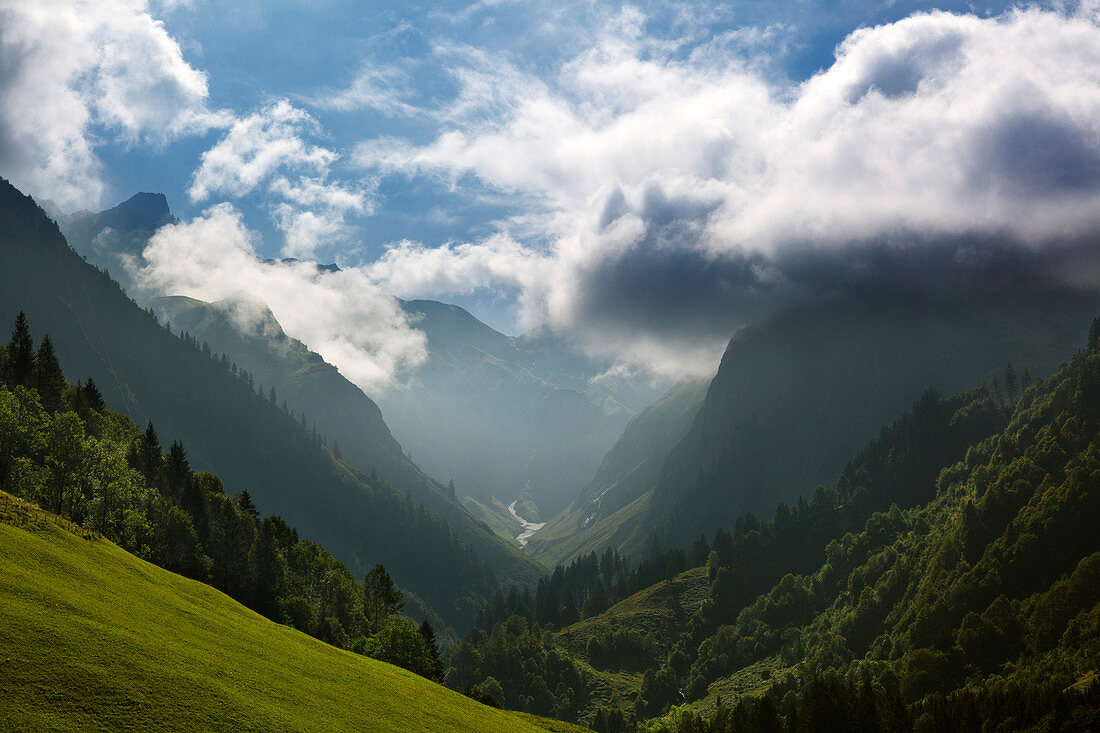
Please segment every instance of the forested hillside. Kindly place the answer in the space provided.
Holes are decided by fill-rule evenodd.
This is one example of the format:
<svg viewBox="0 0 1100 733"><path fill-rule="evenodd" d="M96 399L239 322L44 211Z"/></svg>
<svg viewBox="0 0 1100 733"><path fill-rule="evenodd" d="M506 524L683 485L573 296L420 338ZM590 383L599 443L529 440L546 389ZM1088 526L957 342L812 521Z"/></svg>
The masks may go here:
<svg viewBox="0 0 1100 733"><path fill-rule="evenodd" d="M699 628L717 627L716 634L695 633L684 646L695 651L688 675L709 683L747 666L771 660L787 672L771 687L770 705L781 712L791 728L794 700L817 723L828 720L854 725L870 705L895 729L940 730L1092 730L1100 722L1095 671L1100 663L1100 585L1096 581L1100 498L1100 325L1093 325L1087 350L1072 358L1057 374L1022 392L1006 429L967 450L965 458L939 473L931 500L908 510L875 513L863 529L828 543L824 561L807 571L792 573L752 602L722 603L723 574L727 596L738 591L732 577L719 564L711 619L701 614ZM709 730L734 730L725 713ZM692 698L706 694L702 683L689 688ZM904 717L897 705L902 701L910 705ZM672 729L697 730L681 722Z"/></svg>
<svg viewBox="0 0 1100 733"><path fill-rule="evenodd" d="M574 584L561 575L567 598L549 627L539 599L519 595L488 607L488 630L473 631L451 663L451 675L479 659L473 683L492 686L507 678L520 691L554 675L569 689L573 714L601 731L629 730L649 718L648 729L665 731L940 730L1092 730L1099 723L1096 672L1100 664L1100 585L1094 576L1100 549L1097 489L1100 479L1100 321L1086 351L1075 356L1052 377L1024 386L1010 370L997 383L948 398L929 392L848 464L835 488L818 487L811 500L779 506L770 522L745 515L688 554L650 552L669 578L599 613L575 612L608 595L606 563L576 565ZM516 656L546 661L515 679L507 660ZM641 618L665 619L648 634ZM697 582L709 586L699 598Z"/></svg>
<svg viewBox="0 0 1100 733"><path fill-rule="evenodd" d="M266 395L257 394L258 385L223 355L205 353L195 341L179 338L138 307L106 275L87 264L70 249L56 227L32 201L5 182L0 185L0 312L26 311L33 328L50 335L64 371L78 380L94 379L105 401L141 425L153 421L163 442L183 442L192 467L214 470L230 487L250 494L261 513L280 515L360 573L381 561L453 626L462 627L471 621L478 604L492 592L495 571L456 537L445 522L385 484L364 479L335 458L311 430L306 416L289 414ZM501 577L533 583L535 566L503 551L499 557L515 559L499 569Z"/></svg>
<svg viewBox="0 0 1100 733"><path fill-rule="evenodd" d="M434 636L426 617L431 613L418 598L401 593L382 564L370 569L362 583L324 548L305 538L278 516L262 518L248 491L232 493L215 473L192 471L185 446L177 441L164 448L151 422L142 432L126 417L108 410L93 379L72 386L66 382L48 335L36 350L24 315L19 313L9 345L0 346L0 490L37 504L43 511L69 521L87 536L103 536L135 555L168 570L208 583L260 614L341 648L352 648L407 667L427 677L439 678L438 657L431 661L427 644ZM397 502L391 515L411 531L430 519L414 506ZM24 516L34 504L23 504L4 493L2 502L9 512ZM425 621L424 638L398 614L402 611ZM391 490L378 482L368 489L383 495Z"/></svg>

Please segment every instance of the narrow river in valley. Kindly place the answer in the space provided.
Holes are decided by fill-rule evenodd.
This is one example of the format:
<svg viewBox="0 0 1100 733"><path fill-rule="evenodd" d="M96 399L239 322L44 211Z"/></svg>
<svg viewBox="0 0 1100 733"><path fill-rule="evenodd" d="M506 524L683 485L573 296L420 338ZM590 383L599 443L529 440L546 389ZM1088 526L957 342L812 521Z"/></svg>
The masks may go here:
<svg viewBox="0 0 1100 733"><path fill-rule="evenodd" d="M518 500L514 500L508 507L508 510L511 514L522 526L523 530L516 538L521 547L525 547L531 536L545 525L545 522L541 523L535 523L527 521L516 512L515 507Z"/></svg>

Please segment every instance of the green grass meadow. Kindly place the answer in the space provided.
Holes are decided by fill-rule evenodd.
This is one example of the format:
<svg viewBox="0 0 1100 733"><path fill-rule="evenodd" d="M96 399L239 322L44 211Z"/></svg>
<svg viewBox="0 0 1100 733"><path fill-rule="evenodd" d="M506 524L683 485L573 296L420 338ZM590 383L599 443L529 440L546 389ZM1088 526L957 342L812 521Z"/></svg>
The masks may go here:
<svg viewBox="0 0 1100 733"><path fill-rule="evenodd" d="M161 569L135 557L103 539L87 538L25 507L18 525L0 522L0 731L580 731L575 726L491 709L397 667L335 648L264 618L212 588ZM4 495L8 522L21 503Z"/></svg>

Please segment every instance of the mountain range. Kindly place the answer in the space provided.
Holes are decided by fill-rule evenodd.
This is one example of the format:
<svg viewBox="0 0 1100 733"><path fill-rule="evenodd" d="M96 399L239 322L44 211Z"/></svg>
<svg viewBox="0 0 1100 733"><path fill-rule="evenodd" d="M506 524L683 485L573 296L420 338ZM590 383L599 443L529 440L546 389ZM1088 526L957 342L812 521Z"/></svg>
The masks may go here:
<svg viewBox="0 0 1100 733"><path fill-rule="evenodd" d="M66 373L77 379L95 379L106 401L140 425L152 421L165 443L178 440L186 444L192 465L216 471L235 491L248 491L264 513L281 515L358 571L383 561L408 589L418 594L449 623L460 629L470 622L480 602L500 578L530 583L539 576L539 566L473 519L436 484L403 463L407 483L419 479L422 498L438 495L438 505L449 507L454 524L447 523L409 496L411 485L397 487L335 458L331 450L315 444L309 426L257 391L254 377L227 357L203 350L197 341L173 333L129 298L105 272L96 269L70 248L58 228L33 201L4 181L0 186L0 312L25 312L36 330L52 337ZM361 419L376 431L378 455L399 454L383 425L372 424L378 409L363 401ZM319 371L318 379L336 379L335 370L310 361Z"/></svg>
<svg viewBox="0 0 1100 733"><path fill-rule="evenodd" d="M266 306L242 292L213 305L175 297L176 293L144 294L129 277L153 231L174 220L163 195L141 193L103 212L56 213L60 227L73 247L93 264L110 272L130 295L136 295L166 321L225 353L290 402L315 405L308 411L323 432L342 438L341 449L351 462L367 471L373 468L397 486L406 487L438 510L433 493L420 490L425 476L406 457L411 454L426 474L455 485L459 497L468 496L480 504L491 505L494 497L506 504L526 492L532 512L551 517L567 505L590 477L629 419L660 394L660 382L598 378L607 366L592 362L549 333L537 331L514 338L497 332L458 306L423 300L398 301L411 323L427 337L427 360L412 373L369 396L351 392L358 388L333 375L315 381L292 376L306 361L317 362L321 358L287 336ZM251 319L227 317L248 307ZM383 433L392 430L404 453ZM339 269L331 265L319 265L319 271ZM375 414L380 405L385 421ZM282 359L276 352L290 350Z"/></svg>
<svg viewBox="0 0 1100 733"><path fill-rule="evenodd" d="M1096 520L1100 424L1100 300L1086 291L1016 285L1010 299L989 292L831 294L732 336L714 379L679 383L647 407L635 408L653 386L603 388L593 366L548 336L503 337L457 307L422 300L401 303L436 348L422 376L394 400L421 424L534 413L555 429L523 433L512 448L538 443L564 460L573 448L552 438L571 426L603 424L592 408L630 421L582 485L554 516L536 517L555 495L529 471L509 507L493 491L464 498L420 469L387 426L380 406L282 328L265 306L243 293L211 304L176 295L137 304L91 260L124 262L170 214L155 195L104 214L110 228L84 215L86 262L33 200L0 181L0 310L27 314L0 355L3 466L25 497L46 496L68 455L64 429L111 475L161 486L139 506L159 534L143 539L121 520L116 537L131 551L220 588L324 640L373 656L400 627L424 650L432 633L401 619L386 570L408 591L406 613L432 616L466 635L440 659L415 667L478 700L591 725L597 731L636 731L640 722L664 731L801 730L1091 730L1097 723L1098 618ZM0 601L20 675L18 716L47 709L36 697L62 668L42 650L85 648L101 690L128 690L100 638L80 641L89 618L114 635L127 624L103 593L76 593L56 568L79 567L141 615L145 636L128 633L112 646L160 654L152 635L186 617L234 618L173 651L173 660L224 649L216 665L238 675L273 664L241 635L244 628L341 681L352 667L410 705L415 689L449 718L555 728L535 718L500 718L425 684L386 680L384 668L338 656L261 623L223 596L140 562L84 527L0 492L0 541L8 558ZM75 384L64 387L75 412L43 407L54 352ZM280 691L248 709L259 716L305 694L304 683L269 673ZM245 555L233 557L230 519L252 528ZM19 328L27 321L51 339L32 357ZM370 629L371 605L386 600L395 625ZM249 578L278 590L273 608L262 592L226 579ZM112 487L80 489L91 513ZM157 686L175 674L167 663L145 671ZM204 517L195 487L224 515ZM488 442L509 423L502 417L477 437ZM61 636L45 646L25 643L48 629ZM445 402L463 392L465 403L433 407L427 394ZM528 527L522 551L509 521ZM170 466L190 489L171 489ZM174 712L148 708L154 725ZM162 457L156 434L173 448ZM356 629L356 647L340 629Z"/></svg>

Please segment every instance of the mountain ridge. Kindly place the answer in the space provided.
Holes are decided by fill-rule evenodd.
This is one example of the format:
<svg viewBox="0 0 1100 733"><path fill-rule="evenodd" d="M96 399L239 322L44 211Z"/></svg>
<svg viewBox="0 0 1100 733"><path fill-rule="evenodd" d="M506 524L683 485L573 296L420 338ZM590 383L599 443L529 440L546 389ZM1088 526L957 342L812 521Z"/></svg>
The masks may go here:
<svg viewBox="0 0 1100 733"><path fill-rule="evenodd" d="M4 181L0 190L0 312L26 312L35 330L50 334L66 373L77 379L94 378L107 402L139 424L154 420L164 440L181 440L187 445L193 466L213 468L229 485L248 491L266 514L282 514L306 536L315 538L356 571L379 560L455 627L461 628L471 620L479 598L492 588L492 571L452 535L452 530L424 510L424 523L400 493L378 483L368 485L324 451L313 447L309 430L288 424L286 414L222 362L162 327L150 313L139 308L107 275L84 261L67 243L56 226L33 201ZM451 576L417 560L431 548L412 553L397 551L399 524L384 522L384 513L392 509L423 529L423 539L449 562L470 564L467 572ZM517 580L536 571L519 557Z"/></svg>
<svg viewBox="0 0 1100 733"><path fill-rule="evenodd" d="M275 389L276 401L285 401L292 412L303 413L337 446L342 458L368 476L375 473L396 489L403 491L447 521L460 536L491 563L505 577L529 578L541 568L485 528L451 495L448 489L419 469L390 432L376 403L303 343L286 335L270 310L263 303L240 294L211 304L184 296L167 296L148 300L155 313L174 326L211 343L214 350L228 354L251 372L263 389ZM237 309L248 311L239 317L234 315Z"/></svg>
<svg viewBox="0 0 1100 733"><path fill-rule="evenodd" d="M832 299L793 309L763 325L746 328L732 338L690 431L667 456L648 515L649 524L671 543L685 543L720 526L729 527L747 511L767 518L779 502L792 503L818 485L835 483L848 458L894 416L930 387L950 394L975 383L1002 377L1009 362L1038 376L1049 373L1084 340L1086 325L1100 305L1097 295L1064 289L1020 288L1009 301L994 294L973 293L947 297L876 293Z"/></svg>

